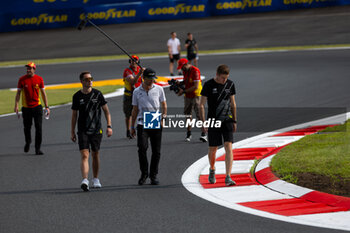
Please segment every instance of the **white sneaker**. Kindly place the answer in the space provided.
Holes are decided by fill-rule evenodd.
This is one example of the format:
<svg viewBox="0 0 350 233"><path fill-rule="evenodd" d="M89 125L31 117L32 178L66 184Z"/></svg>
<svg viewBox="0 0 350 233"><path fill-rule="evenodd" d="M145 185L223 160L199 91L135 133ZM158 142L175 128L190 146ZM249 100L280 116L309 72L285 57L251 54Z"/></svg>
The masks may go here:
<svg viewBox="0 0 350 233"><path fill-rule="evenodd" d="M81 189L86 192L89 191L89 181L87 179L83 179L82 183L81 184Z"/></svg>
<svg viewBox="0 0 350 233"><path fill-rule="evenodd" d="M101 188L102 186L99 179L97 178L93 178L92 183L92 188Z"/></svg>

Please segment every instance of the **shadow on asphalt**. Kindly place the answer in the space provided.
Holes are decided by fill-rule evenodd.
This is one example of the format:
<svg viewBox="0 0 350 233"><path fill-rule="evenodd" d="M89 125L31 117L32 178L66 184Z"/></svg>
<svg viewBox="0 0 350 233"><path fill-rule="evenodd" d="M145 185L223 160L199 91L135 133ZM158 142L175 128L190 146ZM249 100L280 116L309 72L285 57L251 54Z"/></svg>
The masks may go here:
<svg viewBox="0 0 350 233"><path fill-rule="evenodd" d="M0 154L0 158L13 157L27 157L25 156L39 157L46 156L44 155L36 155L33 151L32 153L28 152L30 153L12 153Z"/></svg>
<svg viewBox="0 0 350 233"><path fill-rule="evenodd" d="M8 191L4 192L0 192L0 195L20 195L41 194L64 195L71 194L79 194L103 192L107 193L108 192L113 192L127 190L150 190L171 189L183 187L182 184L158 185L152 185L148 184L140 186L135 184L136 185L128 185L106 186L102 187L104 188L98 189L92 189L91 187L89 192L85 192L78 188L53 189L48 189L30 190Z"/></svg>

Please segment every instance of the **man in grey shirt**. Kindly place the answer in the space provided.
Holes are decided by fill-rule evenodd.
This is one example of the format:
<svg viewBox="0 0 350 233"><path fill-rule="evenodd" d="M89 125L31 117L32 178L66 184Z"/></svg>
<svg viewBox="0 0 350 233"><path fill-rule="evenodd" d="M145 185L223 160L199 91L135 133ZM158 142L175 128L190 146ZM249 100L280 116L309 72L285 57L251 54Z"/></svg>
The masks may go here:
<svg viewBox="0 0 350 233"><path fill-rule="evenodd" d="M139 185L143 185L146 181L148 177L150 177L152 185L158 185L159 181L157 177L160 157L162 130L161 122L163 117L165 117L167 113L167 107L166 100L163 88L154 84L154 80L157 78L155 71L150 68L143 70L143 80L142 85L135 89L133 93L132 103L133 107L132 114L131 133L134 137L136 134L135 127L135 123L137 119L137 140L139 161L141 173L141 176L138 182ZM152 122L157 123L159 127L149 128L144 127L144 113L152 112ZM150 167L148 171L148 161L147 157L148 139L150 139L152 150L152 155ZM162 113L158 113L161 107ZM160 121L156 122L155 118Z"/></svg>

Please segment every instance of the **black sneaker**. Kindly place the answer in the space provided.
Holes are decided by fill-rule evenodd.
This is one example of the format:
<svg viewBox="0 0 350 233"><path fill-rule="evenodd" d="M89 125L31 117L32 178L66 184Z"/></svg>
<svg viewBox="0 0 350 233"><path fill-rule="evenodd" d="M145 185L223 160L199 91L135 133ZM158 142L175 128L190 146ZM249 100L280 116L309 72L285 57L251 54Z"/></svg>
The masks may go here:
<svg viewBox="0 0 350 233"><path fill-rule="evenodd" d="M185 141L190 142L192 137L191 132L192 131L187 131L187 135L185 139Z"/></svg>
<svg viewBox="0 0 350 233"><path fill-rule="evenodd" d="M24 152L27 153L28 152L30 148L30 144L28 143L26 143L24 147Z"/></svg>
<svg viewBox="0 0 350 233"><path fill-rule="evenodd" d="M225 182L226 186L232 186L236 185L236 182L233 181L230 176L227 175L225 179Z"/></svg>
<svg viewBox="0 0 350 233"><path fill-rule="evenodd" d="M170 76L174 76L174 74L172 73L170 73Z"/></svg>
<svg viewBox="0 0 350 233"><path fill-rule="evenodd" d="M128 130L127 129L126 136L127 138L131 139L135 138L130 134L132 133Z"/></svg>
<svg viewBox="0 0 350 233"><path fill-rule="evenodd" d="M209 178L208 176L209 183L214 184L216 183L215 173L215 169L213 169L213 170L209 168Z"/></svg>
<svg viewBox="0 0 350 233"><path fill-rule="evenodd" d="M35 151L37 152L34 154L39 155L44 155L44 154L40 149Z"/></svg>
<svg viewBox="0 0 350 233"><path fill-rule="evenodd" d="M141 176L138 182L139 185L143 185L146 181L148 177L147 175L141 175Z"/></svg>
<svg viewBox="0 0 350 233"><path fill-rule="evenodd" d="M153 177L155 178L151 178L151 185L159 185L160 182L159 181L157 178L158 177Z"/></svg>
<svg viewBox="0 0 350 233"><path fill-rule="evenodd" d="M205 133L202 133L199 139L199 140L203 142L207 142L208 141L207 136Z"/></svg>

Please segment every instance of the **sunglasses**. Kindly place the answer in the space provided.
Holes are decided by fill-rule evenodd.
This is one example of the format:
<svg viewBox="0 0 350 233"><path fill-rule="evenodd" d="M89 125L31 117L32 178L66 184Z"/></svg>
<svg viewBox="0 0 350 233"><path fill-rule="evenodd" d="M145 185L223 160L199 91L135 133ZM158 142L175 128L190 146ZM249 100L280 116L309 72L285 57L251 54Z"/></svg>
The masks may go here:
<svg viewBox="0 0 350 233"><path fill-rule="evenodd" d="M87 82L92 81L93 81L93 80L92 76L91 78L84 78L83 81Z"/></svg>

